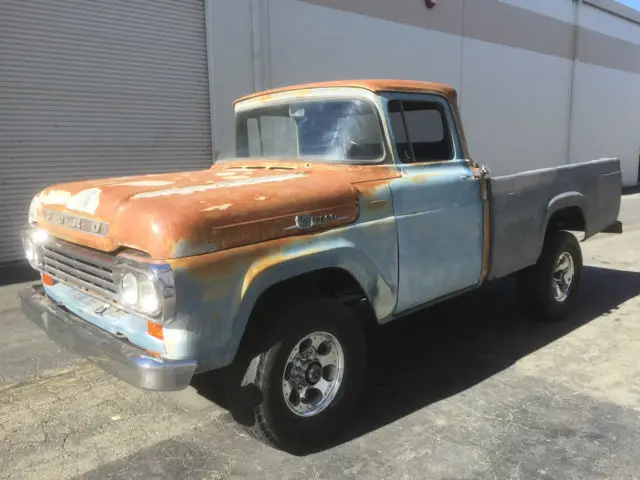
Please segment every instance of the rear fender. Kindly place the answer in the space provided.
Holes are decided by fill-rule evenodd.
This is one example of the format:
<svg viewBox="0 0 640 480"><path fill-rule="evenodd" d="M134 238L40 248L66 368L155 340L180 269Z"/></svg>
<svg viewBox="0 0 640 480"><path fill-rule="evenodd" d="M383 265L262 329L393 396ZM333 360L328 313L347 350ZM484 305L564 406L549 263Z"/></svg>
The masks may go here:
<svg viewBox="0 0 640 480"><path fill-rule="evenodd" d="M554 214L566 208L576 207L580 209L583 218L585 222L585 234L587 234L589 227L587 223L589 208L587 198L582 193L574 191L566 192L553 197L548 204L544 225L545 229Z"/></svg>
<svg viewBox="0 0 640 480"><path fill-rule="evenodd" d="M543 246L549 223L553 216L555 214L563 209L577 207L581 213L585 223L585 239L587 238L588 226L587 222L589 207L587 199L582 193L575 191L568 191L554 197L549 201L546 213L540 234L538 244L539 248L538 255L539 256Z"/></svg>

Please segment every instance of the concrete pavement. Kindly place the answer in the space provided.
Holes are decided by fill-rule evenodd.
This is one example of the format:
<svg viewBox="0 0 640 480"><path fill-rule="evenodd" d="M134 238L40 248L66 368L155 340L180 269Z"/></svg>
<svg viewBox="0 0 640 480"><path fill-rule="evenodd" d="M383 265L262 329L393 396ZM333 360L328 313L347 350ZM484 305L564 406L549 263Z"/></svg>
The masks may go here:
<svg viewBox="0 0 640 480"><path fill-rule="evenodd" d="M640 478L640 338L640 195L625 196L622 215L626 231L622 236L602 235L582 244L586 265L580 307L570 321L556 325L540 325L524 319L514 299L512 285L506 280L386 327L372 347L369 384L359 412L335 444L307 457L295 457L266 447L245 436L230 420L227 412L211 400L217 400L204 375L188 391L161 394L137 390L110 377L97 368L56 347L20 314L15 293L26 284L0 287L0 461L0 478L50 479L73 478L183 478L206 479L240 478L503 479Z"/></svg>

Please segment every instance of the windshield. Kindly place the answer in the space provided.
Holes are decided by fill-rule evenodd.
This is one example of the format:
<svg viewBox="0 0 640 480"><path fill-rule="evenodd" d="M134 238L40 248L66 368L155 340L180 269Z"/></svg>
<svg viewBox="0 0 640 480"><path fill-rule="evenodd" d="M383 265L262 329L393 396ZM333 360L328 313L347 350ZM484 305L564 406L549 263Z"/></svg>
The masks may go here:
<svg viewBox="0 0 640 480"><path fill-rule="evenodd" d="M236 156L241 157L275 157L302 158L310 160L357 163L367 163L381 161L384 155L383 140L379 119L375 109L369 102L354 99L342 100L324 100L310 100L262 107L238 113L236 127Z"/></svg>

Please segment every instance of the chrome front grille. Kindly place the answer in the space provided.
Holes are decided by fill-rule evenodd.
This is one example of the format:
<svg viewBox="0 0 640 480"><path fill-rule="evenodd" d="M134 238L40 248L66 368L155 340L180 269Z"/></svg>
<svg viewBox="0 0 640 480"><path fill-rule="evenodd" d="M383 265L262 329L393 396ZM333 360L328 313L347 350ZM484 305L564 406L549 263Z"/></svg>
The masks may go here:
<svg viewBox="0 0 640 480"><path fill-rule="evenodd" d="M44 272L58 280L102 295L110 299L115 298L117 290L114 269L114 257L82 247L58 240L51 240L44 245Z"/></svg>

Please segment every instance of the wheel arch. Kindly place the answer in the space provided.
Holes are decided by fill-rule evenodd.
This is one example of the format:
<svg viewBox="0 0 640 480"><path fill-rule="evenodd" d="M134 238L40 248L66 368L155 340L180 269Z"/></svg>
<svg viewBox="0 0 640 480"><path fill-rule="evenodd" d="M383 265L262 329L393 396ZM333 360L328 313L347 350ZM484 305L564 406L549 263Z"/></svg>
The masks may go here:
<svg viewBox="0 0 640 480"><path fill-rule="evenodd" d="M240 304L233 323L234 332L229 347L234 358L243 340L248 337L248 332L261 332L260 317L265 308L270 308L275 303L285 301L292 296L320 294L331 296L336 296L345 302L357 305L361 303L365 305L363 313L368 317L366 323L377 323L391 315L396 303L396 291L384 278L374 263L361 252L352 247L333 248L323 251L318 251L285 259L272 264L268 262L248 270L242 290Z"/></svg>
<svg viewBox="0 0 640 480"><path fill-rule="evenodd" d="M587 199L582 193L573 191L571 192L565 192L552 198L548 204L545 220L543 224L544 228L542 239L543 242L549 232L555 230L567 230L584 232L586 240L589 231L587 222L589 207Z"/></svg>

